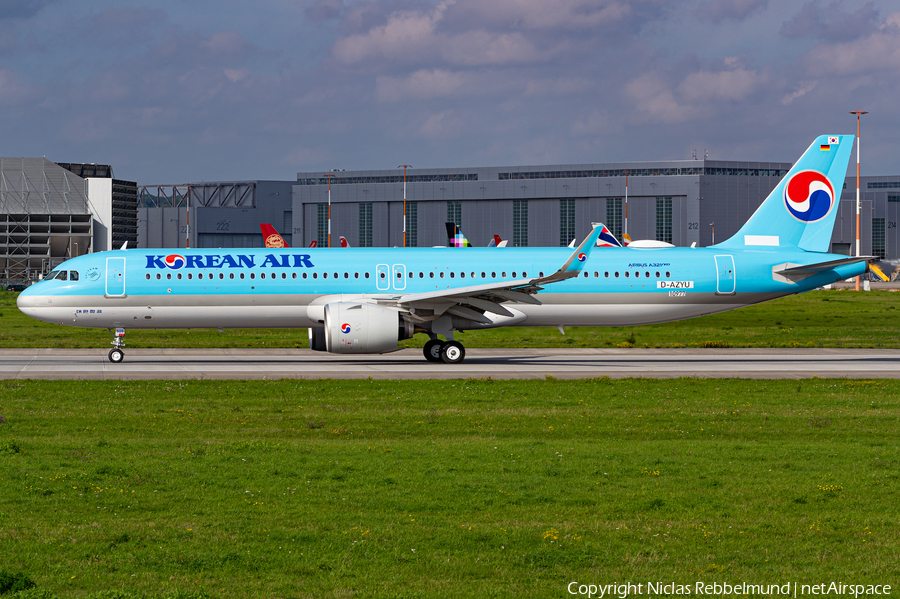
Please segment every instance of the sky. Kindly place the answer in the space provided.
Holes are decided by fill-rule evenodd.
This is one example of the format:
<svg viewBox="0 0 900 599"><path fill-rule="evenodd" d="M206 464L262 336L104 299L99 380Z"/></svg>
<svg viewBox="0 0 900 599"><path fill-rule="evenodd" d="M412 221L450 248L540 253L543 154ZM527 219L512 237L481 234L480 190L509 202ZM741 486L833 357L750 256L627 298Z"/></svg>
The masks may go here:
<svg viewBox="0 0 900 599"><path fill-rule="evenodd" d="M856 133L855 109L870 112L862 118L862 175L900 175L900 10L894 1L694 0L233 0L135 0L0 0L0 157L45 156L51 161L112 164L116 177L144 185L237 180L291 180L303 171L376 169L536 165L690 159L693 152L716 160L795 161L818 134Z"/></svg>

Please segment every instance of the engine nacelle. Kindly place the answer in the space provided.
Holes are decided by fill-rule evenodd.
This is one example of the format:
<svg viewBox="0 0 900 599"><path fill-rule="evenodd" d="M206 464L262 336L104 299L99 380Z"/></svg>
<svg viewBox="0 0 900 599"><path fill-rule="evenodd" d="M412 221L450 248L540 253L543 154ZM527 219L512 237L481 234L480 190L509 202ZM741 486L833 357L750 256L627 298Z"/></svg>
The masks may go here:
<svg viewBox="0 0 900 599"><path fill-rule="evenodd" d="M326 348L327 352L344 354L355 353L365 354L374 353L383 353L396 350L399 340L411 338L414 331L413 324L405 321L397 310L378 305L355 301L348 302L334 302L326 305L324 312L324 326Z"/></svg>

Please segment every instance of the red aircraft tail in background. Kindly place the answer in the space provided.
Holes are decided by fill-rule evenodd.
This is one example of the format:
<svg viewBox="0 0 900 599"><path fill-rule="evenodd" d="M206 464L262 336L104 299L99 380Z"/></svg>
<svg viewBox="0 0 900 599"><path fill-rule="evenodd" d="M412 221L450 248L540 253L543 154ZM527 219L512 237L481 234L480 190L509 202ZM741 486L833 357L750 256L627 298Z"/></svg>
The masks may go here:
<svg viewBox="0 0 900 599"><path fill-rule="evenodd" d="M260 226L266 249L267 248L286 248L290 247L283 238L271 224L267 223L261 223Z"/></svg>

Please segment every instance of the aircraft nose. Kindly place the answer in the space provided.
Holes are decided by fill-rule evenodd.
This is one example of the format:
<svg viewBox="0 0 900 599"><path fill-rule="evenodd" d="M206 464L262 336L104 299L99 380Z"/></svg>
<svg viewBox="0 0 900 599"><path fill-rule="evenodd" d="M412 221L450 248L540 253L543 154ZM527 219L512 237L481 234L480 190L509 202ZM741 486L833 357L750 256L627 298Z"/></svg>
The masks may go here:
<svg viewBox="0 0 900 599"><path fill-rule="evenodd" d="M18 309L29 316L34 317L34 309L41 305L46 305L46 300L45 296L38 295L34 288L36 286L32 286L19 293L16 301Z"/></svg>

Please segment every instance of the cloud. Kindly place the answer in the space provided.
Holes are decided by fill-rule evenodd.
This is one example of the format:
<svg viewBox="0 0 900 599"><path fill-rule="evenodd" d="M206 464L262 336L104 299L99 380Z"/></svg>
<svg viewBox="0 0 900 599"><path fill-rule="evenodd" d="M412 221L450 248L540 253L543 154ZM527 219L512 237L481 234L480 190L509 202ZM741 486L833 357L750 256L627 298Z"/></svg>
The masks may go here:
<svg viewBox="0 0 900 599"><path fill-rule="evenodd" d="M320 0L306 9L305 12L306 17L313 21L318 21L334 19L338 18L341 14L343 7L343 2L340 0Z"/></svg>
<svg viewBox="0 0 900 599"><path fill-rule="evenodd" d="M418 128L418 133L424 137L444 139L456 137L462 134L466 124L465 119L454 110L445 110L427 117Z"/></svg>
<svg viewBox="0 0 900 599"><path fill-rule="evenodd" d="M496 28L512 27L525 30L555 29L578 30L593 29L621 22L634 14L632 4L639 5L647 2L632 2L613 0L494 0L487 2L480 0L459 0L455 5L455 13L461 18Z"/></svg>
<svg viewBox="0 0 900 599"><path fill-rule="evenodd" d="M431 70L419 70L406 77L379 76L376 81L376 93L379 100L383 102L396 102L409 99L429 99L454 95L464 89L469 78L466 74L438 69Z"/></svg>
<svg viewBox="0 0 900 599"><path fill-rule="evenodd" d="M869 35L876 30L879 14L871 1L853 12L843 10L842 3L834 2L826 6L816 1L805 4L790 20L784 22L780 30L781 34L789 38L806 38L819 39L831 42L852 40Z"/></svg>
<svg viewBox="0 0 900 599"><path fill-rule="evenodd" d="M690 119L699 114L695 108L683 105L677 101L673 92L656 73L648 73L628 82L625 87L625 96L633 101L634 109L648 120L669 124L682 122Z"/></svg>
<svg viewBox="0 0 900 599"><path fill-rule="evenodd" d="M752 93L762 81L762 77L756 71L741 69L730 70L718 72L702 71L692 73L685 77L678 88L681 97L690 102L699 102L712 99L725 100L740 100Z"/></svg>
<svg viewBox="0 0 900 599"><path fill-rule="evenodd" d="M0 20L16 18L20 19L33 17L45 7L55 3L55 0L0 0Z"/></svg>
<svg viewBox="0 0 900 599"><path fill-rule="evenodd" d="M576 136L591 135L595 135L603 132L608 129L609 123L609 119L606 115L594 110L592 113L583 118L577 120L573 122L570 128L571 133Z"/></svg>
<svg viewBox="0 0 900 599"><path fill-rule="evenodd" d="M889 15L878 29L866 37L838 44L824 43L814 48L804 56L802 62L812 74L820 76L847 75L858 75L875 72L890 72L894 78L900 70L900 12Z"/></svg>
<svg viewBox="0 0 900 599"><path fill-rule="evenodd" d="M818 85L818 81L813 81L809 82L803 82L797 90L784 96L781 101L783 105L789 105L795 100L803 96L814 89Z"/></svg>
<svg viewBox="0 0 900 599"><path fill-rule="evenodd" d="M753 15L754 13L763 11L768 6L768 0L710 0L701 4L696 13L699 18L712 21L714 23L719 23L727 20L742 21Z"/></svg>
<svg viewBox="0 0 900 599"><path fill-rule="evenodd" d="M434 34L437 22L441 19L447 7L447 2L442 2L432 10L427 12L405 11L393 13L386 24L371 28L367 33L351 35L337 40L332 48L333 55L342 62L351 64L360 62L371 56L399 59L408 58L427 49L428 43Z"/></svg>

